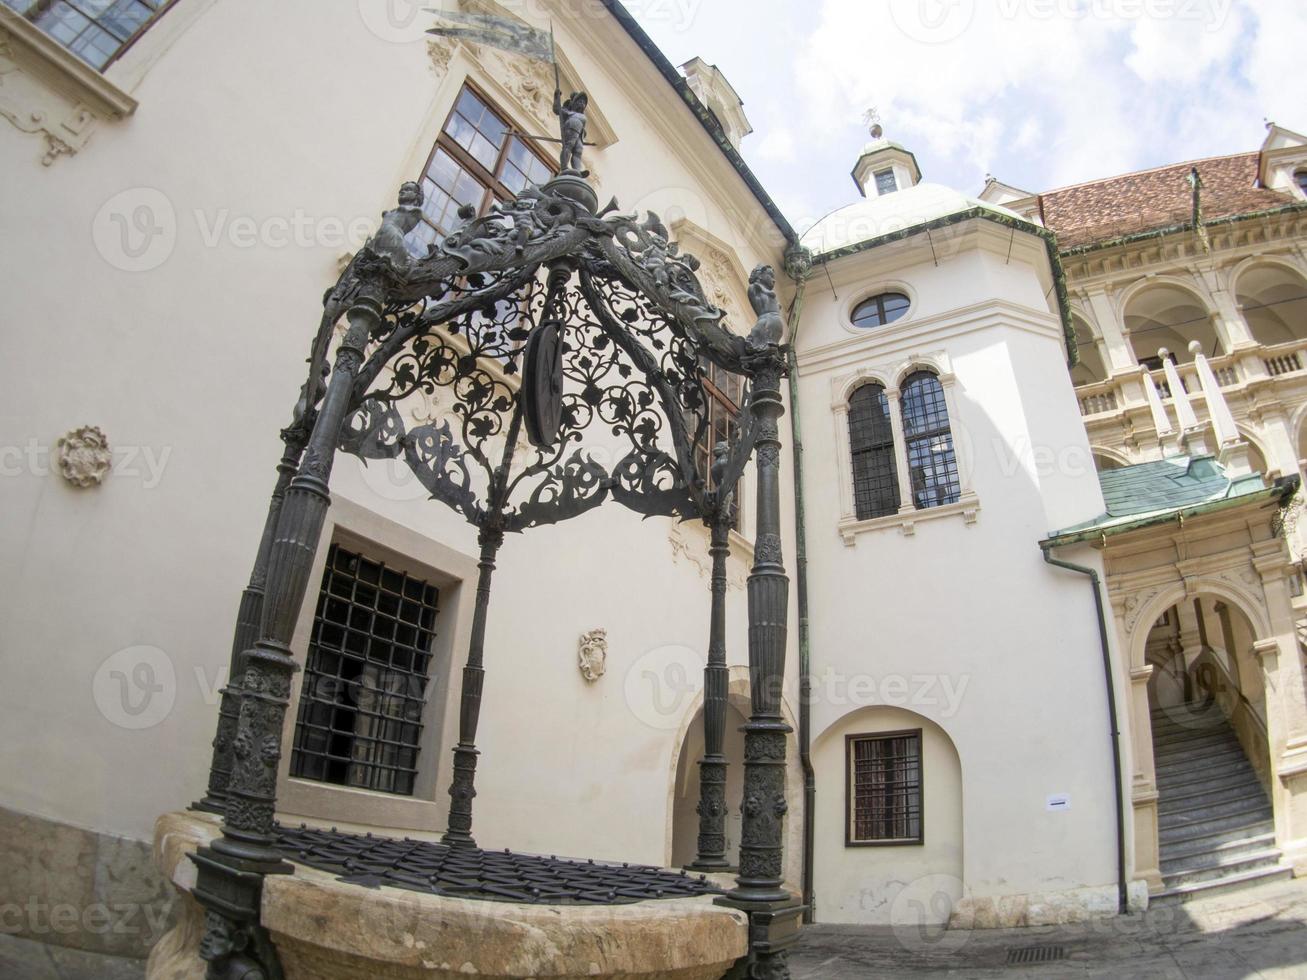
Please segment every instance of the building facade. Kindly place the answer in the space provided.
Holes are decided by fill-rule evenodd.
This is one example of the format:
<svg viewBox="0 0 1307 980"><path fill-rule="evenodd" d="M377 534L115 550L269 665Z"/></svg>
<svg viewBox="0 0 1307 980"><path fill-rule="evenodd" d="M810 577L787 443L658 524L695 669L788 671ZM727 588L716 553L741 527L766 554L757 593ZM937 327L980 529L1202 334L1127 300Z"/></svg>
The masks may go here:
<svg viewBox="0 0 1307 980"><path fill-rule="evenodd" d="M1302 869L1298 755L1307 738L1292 522L1280 515L1300 466L1307 340L1302 178L1307 141L1276 128L1261 153L1200 166L1196 199L1182 167L1121 180L1163 217L1105 231L1103 188L1032 195L992 182L977 199L925 181L915 155L876 134L853 170L862 198L797 236L738 155L751 126L729 81L702 58L674 69L621 7L546 1L530 14L553 23L563 90L588 92L589 181L627 212L657 215L737 333L750 329L749 273L802 243L815 262L805 281L777 277L795 354L784 431L783 546L795 572L783 708L789 725L785 878L822 923L1012 925L1108 913L1180 887L1163 849L1174 837L1154 744L1171 707L1215 703L1268 802L1272 830L1256 826L1258 870ZM428 21L387 17L381 5L143 0L103 17L21 3L0 6L0 137L12 230L0 242L11 283L4 445L3 710L0 714L0 910L6 932L140 956L163 935L174 895L150 860L154 820L203 796L240 593L247 583L323 296L408 180L424 187L424 213L408 244L418 252L558 172L553 68L473 41L427 36ZM483 846L681 867L695 859L711 561L706 527L608 509L511 539L501 555L489 631L475 820ZM281 820L422 837L444 830L477 573L477 536L401 466L342 458L293 645L298 664L277 784ZM750 698L744 584L753 556L752 476L746 472L727 567L727 853L739 853L742 725ZM736 434L744 392L714 375L701 463ZM436 391L405 408L420 423L449 417L452 399ZM461 10L511 19L527 14L486 0L464 0ZM1100 631L1090 576L1105 586L1108 627ZM54 907L81 910L67 930L47 927Z"/></svg>

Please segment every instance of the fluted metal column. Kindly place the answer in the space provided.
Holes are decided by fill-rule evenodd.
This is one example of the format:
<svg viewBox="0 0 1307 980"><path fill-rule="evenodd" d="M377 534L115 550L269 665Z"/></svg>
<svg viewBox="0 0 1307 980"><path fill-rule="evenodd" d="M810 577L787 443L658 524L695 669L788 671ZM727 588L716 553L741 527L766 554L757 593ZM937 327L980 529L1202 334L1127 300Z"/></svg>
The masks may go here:
<svg viewBox="0 0 1307 980"><path fill-rule="evenodd" d="M364 357L364 346L381 317L381 306L368 296L360 296L348 312L349 328L338 350L332 375L300 467L288 486L270 551L259 641L244 654L241 705L232 751L233 761L221 837L192 856L199 870L193 897L207 910L205 945L231 928L252 930L257 941L262 882L266 874L287 873L292 869L276 851L274 825L278 763L281 757L283 724L289 702L290 680L297 667L289 648L295 623L307 592L313 562L330 502L328 483L342 425L348 412L352 386Z"/></svg>
<svg viewBox="0 0 1307 980"><path fill-rule="evenodd" d="M282 433L284 447L282 458L277 467L278 478L271 496L263 532L251 575L240 601L229 664L228 681L220 693L219 716L214 740L206 794L192 808L218 814L225 814L228 786L232 769L232 751L238 726L245 652L251 649L259 638L268 567L273 543L287 489L298 468L308 433L297 423Z"/></svg>
<svg viewBox="0 0 1307 980"><path fill-rule="evenodd" d="M751 406L756 428L756 518L755 561L747 584L751 705L751 716L744 728L745 737L740 866L736 887L726 897L727 903L750 912L752 977L779 980L789 977L787 947L796 939L803 906L783 886L784 822L788 807L786 796L786 741L792 730L782 718L781 701L785 672L789 580L784 567L781 533L779 468L780 444L778 420L785 411L779 389L785 361L774 348L754 369Z"/></svg>
<svg viewBox="0 0 1307 980"><path fill-rule="evenodd" d="M699 823L696 858L690 867L703 871L721 871L729 869L725 835L727 760L723 752L728 696L729 671L727 666L725 636L726 566L729 555L729 533L733 509L728 507L710 519L711 536L710 553L712 563L710 633L707 664L704 673L703 725L705 748L704 756L699 762L700 793L697 808Z"/></svg>

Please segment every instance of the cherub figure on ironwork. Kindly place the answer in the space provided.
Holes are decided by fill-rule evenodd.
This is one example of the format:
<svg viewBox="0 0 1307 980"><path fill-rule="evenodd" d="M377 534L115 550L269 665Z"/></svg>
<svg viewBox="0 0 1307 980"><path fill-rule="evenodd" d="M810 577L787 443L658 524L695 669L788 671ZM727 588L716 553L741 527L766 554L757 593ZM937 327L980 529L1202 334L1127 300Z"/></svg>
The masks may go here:
<svg viewBox="0 0 1307 980"><path fill-rule="evenodd" d="M584 92L574 92L567 100L563 102L561 89L555 89L553 110L560 120L561 149L560 154L560 168L566 173L573 173L584 177L589 175L583 168L583 154L587 129L586 111L588 107L588 95Z"/></svg>
<svg viewBox="0 0 1307 980"><path fill-rule="evenodd" d="M527 187L516 198L505 204L497 203L491 207L495 213L503 215L513 226L512 237L514 254L518 256L523 255L529 242L539 225L536 215L536 206L541 197L540 192L533 187Z"/></svg>
<svg viewBox="0 0 1307 980"><path fill-rule="evenodd" d="M748 337L749 346L759 350L778 345L784 336L784 324L775 290L776 279L774 270L770 265L760 264L750 273L748 295L757 320Z"/></svg>
<svg viewBox="0 0 1307 980"><path fill-rule="evenodd" d="M409 181L403 184L399 191L397 208L384 212L380 228L367 245L377 255L388 258L397 267L406 268L412 264L413 258L405 239L417 226L421 218L421 209L425 196L419 183Z"/></svg>

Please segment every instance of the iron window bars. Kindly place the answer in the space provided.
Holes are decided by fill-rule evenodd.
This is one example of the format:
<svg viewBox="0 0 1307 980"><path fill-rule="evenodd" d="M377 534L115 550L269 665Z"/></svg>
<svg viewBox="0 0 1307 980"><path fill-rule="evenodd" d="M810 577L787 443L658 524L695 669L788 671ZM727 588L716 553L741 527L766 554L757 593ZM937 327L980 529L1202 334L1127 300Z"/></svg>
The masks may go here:
<svg viewBox="0 0 1307 980"><path fill-rule="evenodd" d="M857 389L850 400L848 415L856 515L860 521L897 513L901 503L896 469L893 431L884 387L876 383L869 383Z"/></svg>
<svg viewBox="0 0 1307 980"><path fill-rule="evenodd" d="M301 693L292 755L291 776L402 795L413 795L439 593L433 585L332 543L323 575Z"/></svg>
<svg viewBox="0 0 1307 980"><path fill-rule="evenodd" d="M846 846L901 844L920 844L924 842L923 821L921 730L847 736L846 749L848 777L846 827Z"/></svg>
<svg viewBox="0 0 1307 980"><path fill-rule="evenodd" d="M173 4L175 0L3 0L3 2L64 47L96 69L103 70L118 57L167 9Z"/></svg>

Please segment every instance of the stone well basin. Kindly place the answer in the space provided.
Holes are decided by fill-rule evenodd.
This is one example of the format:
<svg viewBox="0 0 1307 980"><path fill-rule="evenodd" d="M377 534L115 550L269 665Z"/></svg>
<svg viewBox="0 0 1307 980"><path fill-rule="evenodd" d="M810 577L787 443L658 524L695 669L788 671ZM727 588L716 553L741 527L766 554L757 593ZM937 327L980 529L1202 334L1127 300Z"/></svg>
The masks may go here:
<svg viewBox="0 0 1307 980"><path fill-rule="evenodd" d="M508 980L610 977L649 980L718 980L747 949L748 920L743 912L714 905L709 896L608 906L528 905L446 897L392 888L369 888L340 881L335 875L296 864L295 875L266 878L261 917L279 952L287 980L464 980L468 975ZM214 818L190 812L162 815L155 825L155 863L179 892L180 922L151 952L146 980L204 980L205 965L197 953L204 925L201 909L191 896L197 870L187 856L220 833Z"/></svg>

